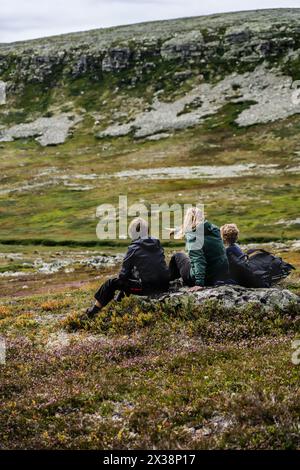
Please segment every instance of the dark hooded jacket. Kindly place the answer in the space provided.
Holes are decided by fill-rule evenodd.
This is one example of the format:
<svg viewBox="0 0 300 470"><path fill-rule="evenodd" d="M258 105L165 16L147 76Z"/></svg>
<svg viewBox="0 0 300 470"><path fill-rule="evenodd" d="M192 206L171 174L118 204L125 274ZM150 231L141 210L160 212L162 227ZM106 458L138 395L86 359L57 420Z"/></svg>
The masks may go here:
<svg viewBox="0 0 300 470"><path fill-rule="evenodd" d="M270 287L269 279L267 275L268 271L261 268L261 267L254 272L254 270L249 263L249 259L246 253L243 252L237 244L232 244L226 248L226 252L229 263L229 267L231 278L238 284L245 287L256 288L265 288Z"/></svg>
<svg viewBox="0 0 300 470"><path fill-rule="evenodd" d="M169 282L170 277L168 268L165 260L164 251L158 239L150 237L144 237L133 241L129 247L124 259L121 270L119 274L119 278L125 280L136 278L140 279L144 287L165 287Z"/></svg>

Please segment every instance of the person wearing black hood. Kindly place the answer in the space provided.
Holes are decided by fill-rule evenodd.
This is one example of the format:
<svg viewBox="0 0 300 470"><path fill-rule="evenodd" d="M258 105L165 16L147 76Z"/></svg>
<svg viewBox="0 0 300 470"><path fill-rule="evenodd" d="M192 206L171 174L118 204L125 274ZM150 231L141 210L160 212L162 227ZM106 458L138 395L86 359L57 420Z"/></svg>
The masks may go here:
<svg viewBox="0 0 300 470"><path fill-rule="evenodd" d="M89 318L93 317L114 298L116 292L120 291L119 299L126 295L134 294L139 295L148 295L152 293L161 292L168 290L170 278L169 270L165 260L164 251L159 240L148 235L148 223L143 219L139 217L132 221L129 227L129 231L132 241L124 258L121 270L118 276L107 280L99 289L95 295L96 303L85 312Z"/></svg>

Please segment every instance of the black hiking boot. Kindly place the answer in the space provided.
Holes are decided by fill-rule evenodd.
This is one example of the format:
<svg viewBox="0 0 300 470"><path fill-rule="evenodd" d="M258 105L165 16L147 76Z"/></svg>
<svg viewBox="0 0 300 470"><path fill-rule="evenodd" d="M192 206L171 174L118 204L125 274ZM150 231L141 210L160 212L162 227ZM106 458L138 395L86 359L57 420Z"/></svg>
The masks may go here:
<svg viewBox="0 0 300 470"><path fill-rule="evenodd" d="M101 310L98 306L94 305L90 307L86 310L86 316L90 319L94 318L100 311Z"/></svg>

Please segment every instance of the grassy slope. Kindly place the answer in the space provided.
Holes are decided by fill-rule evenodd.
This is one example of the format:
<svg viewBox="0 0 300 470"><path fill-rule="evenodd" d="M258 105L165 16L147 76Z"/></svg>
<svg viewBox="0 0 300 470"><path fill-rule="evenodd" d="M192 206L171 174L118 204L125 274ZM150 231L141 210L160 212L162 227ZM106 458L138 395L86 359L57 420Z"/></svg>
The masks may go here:
<svg viewBox="0 0 300 470"><path fill-rule="evenodd" d="M95 232L96 223L95 214L96 207L103 202L117 203L119 194L127 194L131 203L143 199L146 203L205 202L208 217L219 224L234 220L240 224L243 239L268 238L295 238L298 234L298 227L275 225L280 219L295 220L299 213L299 199L297 195L298 176L291 174L282 177L253 177L205 180L147 181L147 185L141 180L118 180L117 189L114 179L98 182L93 190L84 192L71 190L63 185L42 188L0 196L1 239L48 239L59 240L96 241ZM254 162L266 164L274 163L295 166L299 158L295 153L298 149L297 136L300 120L297 116L282 122L240 130L228 122L228 113L221 113L203 126L195 129L179 132L171 139L161 142L132 142L129 137L115 140L97 141L88 127L79 129L75 136L60 147L42 149L34 142L25 144L19 141L2 145L0 159L2 171L5 176L4 183L12 185L22 185L32 181L37 172L53 166L67 173L110 173L127 169L152 168L164 166L182 166L208 164L228 164Z"/></svg>
<svg viewBox="0 0 300 470"><path fill-rule="evenodd" d="M176 308L159 307L153 310L131 298L117 306L112 304L94 324L78 321L78 312L87 305L97 285L95 281L80 289L14 299L3 299L0 308L0 334L5 335L8 345L7 365L1 369L0 399L1 403L0 428L0 449L25 448L107 448L177 448L194 449L198 448L291 449L299 448L299 367L291 363L291 343L299 334L299 312L291 309L282 316L275 312L265 315L256 307L249 306L241 312L233 310L227 311L213 304L201 308L185 303ZM286 285L299 291L299 276L296 272ZM289 257L299 268L299 254L295 253ZM82 328L74 333L74 325Z"/></svg>
<svg viewBox="0 0 300 470"><path fill-rule="evenodd" d="M206 66L179 64L173 61L166 62L151 56L151 61L156 65L149 75L146 71L133 87L130 81L136 72L134 66L117 74L107 73L96 79L87 74L84 78L72 79L61 70L55 70L43 84L26 83L21 94L9 95L7 105L1 107L0 124L5 126L18 122L29 121L41 115L46 116L65 111L74 111L82 116L83 120L74 131L74 135L61 146L42 148L32 139L0 144L0 164L3 188L33 183L37 173L53 166L65 173L93 173L102 174L131 169L152 168L166 166L215 165L242 163L276 164L296 166L299 161L297 136L300 125L300 117L296 116L281 122L241 129L234 125L234 118L247 104L228 104L217 114L195 128L176 132L172 138L158 142L134 141L130 136L116 139L96 139L96 134L110 124L114 113L126 113L125 122L152 103L153 95L157 89L164 90L159 99L172 100L180 97L203 80L203 71L206 80L216 80L239 67L252 69L253 65L221 64L217 59ZM242 239L282 239L297 238L300 226L288 226L276 225L277 220L295 220L299 213L299 199L296 194L299 178L291 173L284 177L254 177L207 180L145 181L130 178L126 180L104 180L97 183L88 181L81 183L96 185L91 191L75 191L63 184L27 190L20 193L0 194L0 240L46 240L70 242L96 242L95 230L96 226L95 213L96 207L103 202L117 203L119 194L127 194L131 203L143 199L146 203L173 202L191 203L204 202L208 217L218 224L235 220L241 225ZM174 79L174 72L188 69L192 73L189 78L179 84ZM296 74L297 64L289 61L285 66L291 68L286 71ZM95 114L100 113L100 123L95 125Z"/></svg>
<svg viewBox="0 0 300 470"><path fill-rule="evenodd" d="M295 448L299 448L299 368L291 363L291 342L299 333L299 320L291 310L284 318L273 311L266 319L259 311L225 312L215 306L195 310L190 306L167 312L144 312L134 301L109 309L95 325L83 324L79 333L72 333L72 326L78 322L77 313L87 305L98 283L113 272L105 269L93 282L94 272L59 273L48 277L21 278L11 283L1 279L0 332L8 341L8 362L1 370L0 395L0 448ZM93 128L94 119L88 115L65 145L43 149L32 140L0 144L0 164L3 187L33 181L37 172L54 166L65 172L99 173L177 165L228 164L247 162L288 164L295 167L298 163L300 117L296 116L285 121L238 130L232 123L237 110L229 105L202 126L176 133L171 139L159 142L135 142L128 138L97 140L94 134L109 124L113 109L128 112L129 100L143 99L150 102L156 86L165 89L164 99L175 98L195 85L202 70L194 70L194 76L179 88L173 81L173 69L157 64L156 72L133 89L126 85L126 73L99 83L89 79L60 83L59 72L47 94L44 88L28 86L20 97L9 102L0 117L0 124L7 125L60 111L99 112L102 116L100 125ZM46 240L83 243L96 242L94 210L103 202L117 202L118 194L128 194L131 202L142 199L148 202L205 202L208 217L218 224L234 220L240 225L242 240L294 238L299 237L299 226L275 225L279 219L292 220L299 216L298 176L290 174L284 177L253 177L222 180L120 181L117 188L115 182L108 180L89 192L75 192L63 186L44 188L20 194L0 195L0 240L14 240L18 245L1 247L1 252L24 252L31 258L34 246L21 246L24 239ZM289 288L299 293L299 272L288 280ZM284 257L300 268L299 253L284 253ZM299 79L299 64L295 63L288 71ZM21 290L28 283L27 297L12 297ZM69 287L73 279L85 281L84 287ZM210 64L223 75L227 64ZM0 262L3 271L12 263L5 259ZM44 254L46 248L38 246L39 253ZM116 85L122 88L115 94ZM64 318L71 313L70 321ZM69 345L62 346L67 338Z"/></svg>

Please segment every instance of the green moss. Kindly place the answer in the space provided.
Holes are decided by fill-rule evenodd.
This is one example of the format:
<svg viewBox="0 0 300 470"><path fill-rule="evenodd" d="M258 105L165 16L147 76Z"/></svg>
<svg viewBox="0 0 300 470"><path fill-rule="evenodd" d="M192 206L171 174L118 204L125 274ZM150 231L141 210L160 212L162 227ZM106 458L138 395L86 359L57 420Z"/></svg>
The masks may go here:
<svg viewBox="0 0 300 470"><path fill-rule="evenodd" d="M237 133L246 133L250 127L244 128L237 125L235 121L241 112L249 108L257 102L253 101L246 101L241 103L229 103L223 106L221 110L215 115L206 119L204 123L204 129L207 131L221 132L228 129L233 129Z"/></svg>

